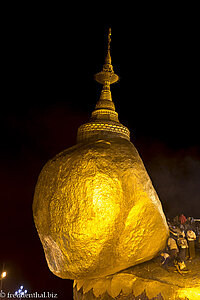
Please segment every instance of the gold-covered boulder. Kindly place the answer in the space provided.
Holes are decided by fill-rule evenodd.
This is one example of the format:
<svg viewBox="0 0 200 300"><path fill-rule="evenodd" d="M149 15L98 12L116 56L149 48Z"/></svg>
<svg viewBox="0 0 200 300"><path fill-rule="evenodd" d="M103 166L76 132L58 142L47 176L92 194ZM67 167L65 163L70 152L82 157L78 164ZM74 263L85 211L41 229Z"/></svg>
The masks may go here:
<svg viewBox="0 0 200 300"><path fill-rule="evenodd" d="M138 153L133 144L125 139L117 138L109 141L101 140L85 144L79 144L59 154L45 165L39 177L35 192L33 208L35 223L42 243L49 268L56 275L62 278L76 279L87 277L96 277L108 275L150 259L156 255L165 245L168 229L160 202Z"/></svg>
<svg viewBox="0 0 200 300"><path fill-rule="evenodd" d="M114 73L110 53L110 40L111 31L109 31L108 46L108 51L102 72L96 74L96 80L104 85L99 99L88 123L81 125L78 130L76 145L62 152L49 161L42 170L36 186L33 205L33 212L35 224L42 243L49 268L57 276L70 279L93 278L109 275L153 258L158 252L164 248L168 234L168 228L161 204L139 155L134 146L130 141L130 131L119 122L117 113L110 93L110 84L116 82L119 77Z"/></svg>

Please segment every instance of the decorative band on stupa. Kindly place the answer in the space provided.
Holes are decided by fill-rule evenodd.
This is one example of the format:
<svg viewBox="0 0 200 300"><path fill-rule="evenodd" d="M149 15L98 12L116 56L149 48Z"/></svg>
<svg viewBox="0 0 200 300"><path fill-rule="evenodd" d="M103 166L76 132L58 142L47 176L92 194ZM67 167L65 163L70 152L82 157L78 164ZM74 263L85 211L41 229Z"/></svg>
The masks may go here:
<svg viewBox="0 0 200 300"><path fill-rule="evenodd" d="M89 122L82 125L78 128L77 137L77 142L84 142L100 138L114 138L118 137L130 140L130 132L127 127L123 126L118 119L118 114L115 110L115 106L112 100L112 97L110 89L110 84L117 82L120 78L114 73L113 68L111 61L110 49L111 37L111 29L109 29L108 40L108 49L106 58L103 66L103 70L95 75L94 77L97 82L103 85L100 97L90 118Z"/></svg>

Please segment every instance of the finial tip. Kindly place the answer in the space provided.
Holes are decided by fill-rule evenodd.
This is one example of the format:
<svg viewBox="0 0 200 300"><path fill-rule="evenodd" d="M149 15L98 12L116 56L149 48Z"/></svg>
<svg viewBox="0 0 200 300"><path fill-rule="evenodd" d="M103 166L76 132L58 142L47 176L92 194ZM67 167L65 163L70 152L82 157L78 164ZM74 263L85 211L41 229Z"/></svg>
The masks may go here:
<svg viewBox="0 0 200 300"><path fill-rule="evenodd" d="M111 28L109 28L108 37L108 50L110 50L111 36Z"/></svg>

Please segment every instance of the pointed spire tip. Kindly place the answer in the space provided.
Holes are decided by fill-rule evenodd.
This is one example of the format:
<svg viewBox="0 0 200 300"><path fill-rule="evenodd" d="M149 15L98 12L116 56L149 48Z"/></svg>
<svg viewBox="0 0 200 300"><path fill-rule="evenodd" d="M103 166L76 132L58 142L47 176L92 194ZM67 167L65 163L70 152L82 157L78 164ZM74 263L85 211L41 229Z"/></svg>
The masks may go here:
<svg viewBox="0 0 200 300"><path fill-rule="evenodd" d="M113 67L111 61L110 49L111 39L111 28L109 28L108 35L108 49L107 54L105 59L105 63L103 66L103 70L99 73L96 74L94 78L95 78L96 81L104 85L106 81L107 82L110 84L117 82L119 79L118 75L115 74L113 70Z"/></svg>

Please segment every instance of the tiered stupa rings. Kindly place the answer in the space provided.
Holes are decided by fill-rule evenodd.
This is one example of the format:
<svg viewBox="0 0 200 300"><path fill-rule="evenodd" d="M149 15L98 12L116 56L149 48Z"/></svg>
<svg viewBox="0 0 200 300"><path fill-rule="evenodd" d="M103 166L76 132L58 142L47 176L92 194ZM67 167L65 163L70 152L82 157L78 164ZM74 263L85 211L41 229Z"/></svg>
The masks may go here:
<svg viewBox="0 0 200 300"><path fill-rule="evenodd" d="M114 138L118 137L130 140L130 133L127 127L123 126L118 119L118 114L115 110L115 106L112 99L110 88L110 84L117 82L120 78L114 73L112 64L111 63L110 48L110 44L111 38L110 40L111 30L110 32L108 42L108 51L103 68L103 70L95 75L95 80L103 85L103 89L102 89L100 98L96 105L95 110L93 111L89 122L84 124L79 127L77 135L77 142L84 142L100 138Z"/></svg>

